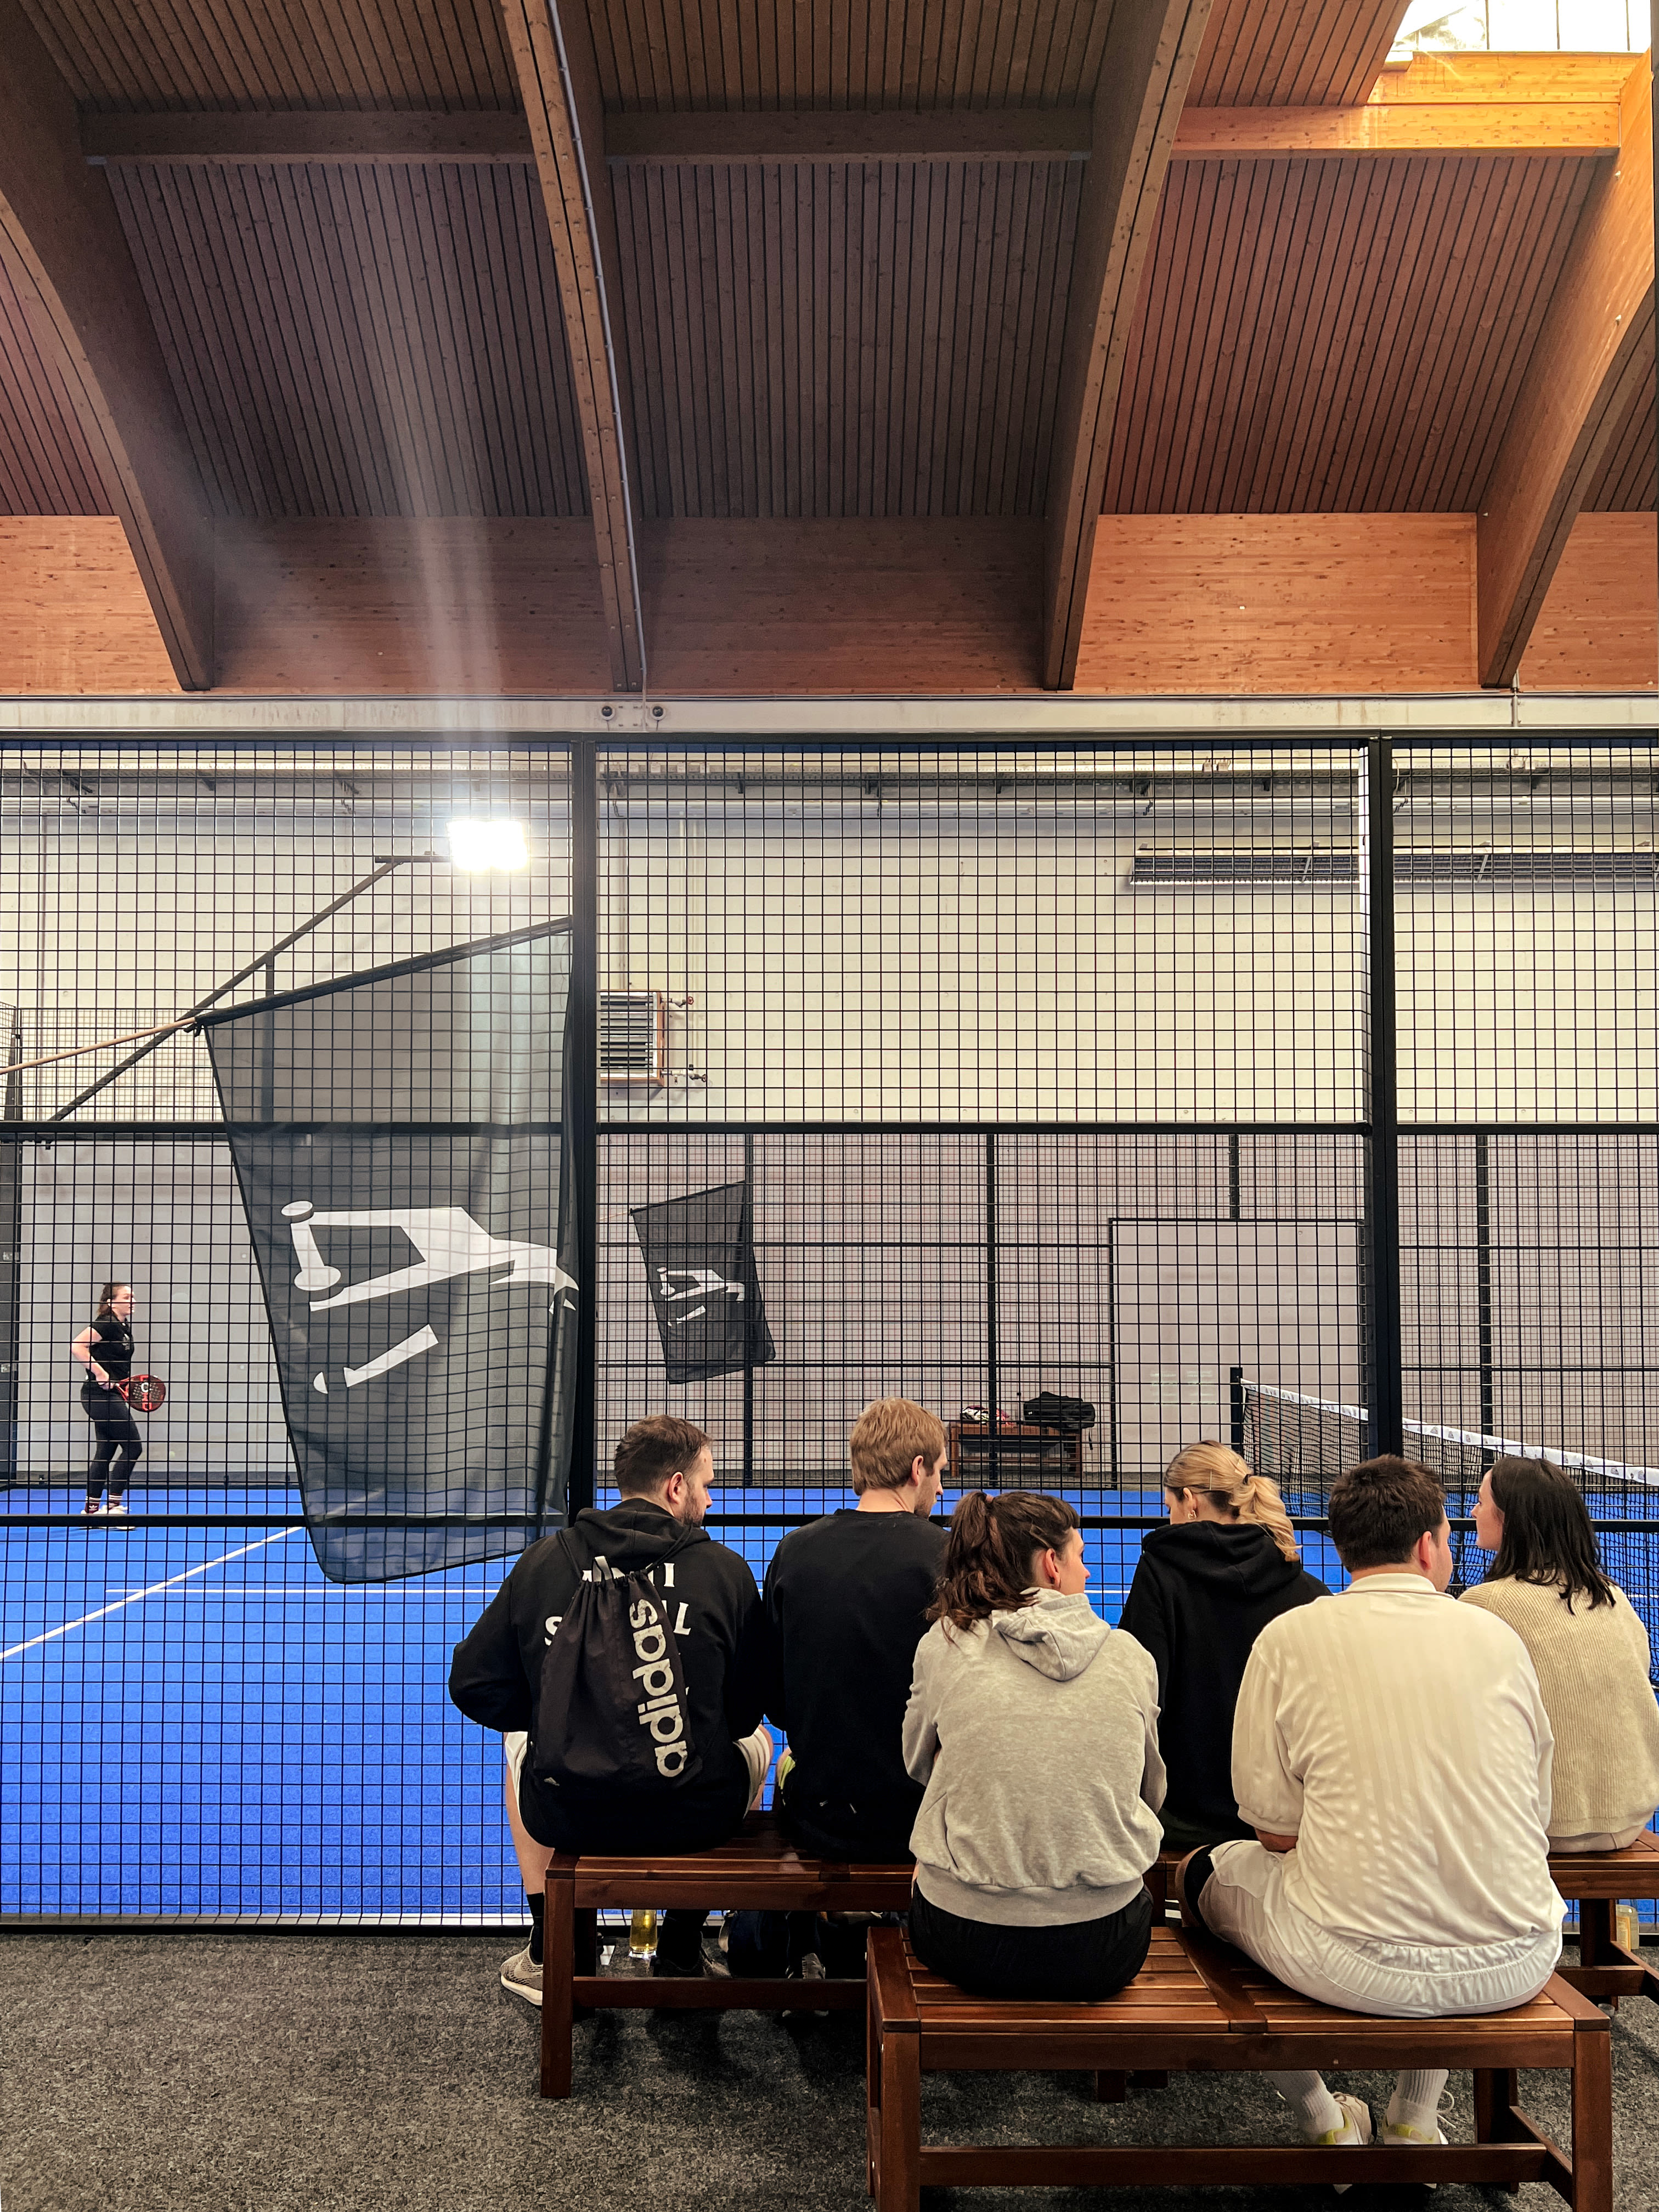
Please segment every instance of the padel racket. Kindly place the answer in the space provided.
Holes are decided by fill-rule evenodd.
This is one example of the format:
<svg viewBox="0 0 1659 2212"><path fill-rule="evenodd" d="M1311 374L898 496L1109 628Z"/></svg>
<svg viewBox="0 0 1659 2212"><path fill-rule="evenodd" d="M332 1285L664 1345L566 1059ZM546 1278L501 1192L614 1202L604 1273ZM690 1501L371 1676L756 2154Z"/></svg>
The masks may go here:
<svg viewBox="0 0 1659 2212"><path fill-rule="evenodd" d="M133 1410L147 1414L159 1411L165 1401L167 1386L154 1375L142 1374L117 1381L113 1385Z"/></svg>

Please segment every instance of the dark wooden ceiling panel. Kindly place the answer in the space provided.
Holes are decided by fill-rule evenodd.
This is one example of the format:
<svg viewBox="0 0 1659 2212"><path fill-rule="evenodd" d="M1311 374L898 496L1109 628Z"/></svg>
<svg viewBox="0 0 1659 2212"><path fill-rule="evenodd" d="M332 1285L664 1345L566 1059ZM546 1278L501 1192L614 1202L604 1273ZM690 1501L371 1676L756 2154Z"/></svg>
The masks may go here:
<svg viewBox="0 0 1659 2212"><path fill-rule="evenodd" d="M1171 164L1132 337L1103 506L1107 512L1468 511L1477 506L1595 166L1578 160L1413 158Z"/></svg>
<svg viewBox="0 0 1659 2212"><path fill-rule="evenodd" d="M218 511L263 518L319 516L568 515L586 512L586 489L550 246L532 171L525 167L322 166L110 169L110 177L188 422L208 494Z"/></svg>
<svg viewBox="0 0 1659 2212"><path fill-rule="evenodd" d="M1650 372L1645 387L1626 415L1585 503L1588 511L1613 512L1650 511L1655 508L1659 490L1659 457L1656 453L1656 380Z"/></svg>
<svg viewBox="0 0 1659 2212"><path fill-rule="evenodd" d="M96 468L54 367L39 352L23 303L4 269L0 266L0 513L15 515L98 514L105 509Z"/></svg>
<svg viewBox="0 0 1659 2212"><path fill-rule="evenodd" d="M1106 0L808 0L786 6L775 0L589 0L597 58L606 106L644 110L860 106L921 108L1024 104L1054 106L1087 100L1092 95L1112 10Z"/></svg>
<svg viewBox="0 0 1659 2212"><path fill-rule="evenodd" d="M427 105L455 109L512 107L517 100L494 0L22 0L79 104L103 109L306 107L346 109Z"/></svg>
<svg viewBox="0 0 1659 2212"><path fill-rule="evenodd" d="M1379 75L1406 9L1407 0L1216 0L1188 94L1189 106L1346 105L1365 101Z"/></svg>
<svg viewBox="0 0 1659 2212"><path fill-rule="evenodd" d="M945 164L623 169L615 173L643 512L649 517L1020 516L1042 512L1077 203L1079 164Z"/></svg>

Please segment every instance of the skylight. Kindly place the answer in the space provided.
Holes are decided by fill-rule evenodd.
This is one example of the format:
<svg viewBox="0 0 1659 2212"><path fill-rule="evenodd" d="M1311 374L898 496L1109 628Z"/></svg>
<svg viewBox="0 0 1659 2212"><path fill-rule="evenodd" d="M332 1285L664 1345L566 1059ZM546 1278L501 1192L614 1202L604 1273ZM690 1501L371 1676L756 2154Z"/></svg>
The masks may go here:
<svg viewBox="0 0 1659 2212"><path fill-rule="evenodd" d="M1414 53L1462 51L1601 52L1643 52L1649 43L1649 0L1411 0L1389 58L1403 62Z"/></svg>

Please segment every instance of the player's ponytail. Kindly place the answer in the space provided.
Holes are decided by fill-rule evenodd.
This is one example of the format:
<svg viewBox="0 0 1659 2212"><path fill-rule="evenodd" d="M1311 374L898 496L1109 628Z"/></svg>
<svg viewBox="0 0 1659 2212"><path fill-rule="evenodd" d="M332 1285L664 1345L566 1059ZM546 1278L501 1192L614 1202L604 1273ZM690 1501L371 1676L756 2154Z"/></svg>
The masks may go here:
<svg viewBox="0 0 1659 2212"><path fill-rule="evenodd" d="M1253 1473L1238 1453L1211 1439L1184 1449L1170 1464L1164 1480L1165 1490L1176 1496L1195 1492L1206 1498L1212 1509L1226 1521L1251 1522L1263 1526L1283 1556L1293 1564L1300 1558L1295 1534L1278 1488L1269 1477Z"/></svg>
<svg viewBox="0 0 1659 2212"><path fill-rule="evenodd" d="M1031 1563L1036 1553L1062 1549L1079 1522L1075 1511L1061 1499L1040 1493L1010 1491L994 1497L975 1490L963 1494L952 1516L944 1568L928 1618L964 1629L999 1611L1018 1610L1032 1603Z"/></svg>

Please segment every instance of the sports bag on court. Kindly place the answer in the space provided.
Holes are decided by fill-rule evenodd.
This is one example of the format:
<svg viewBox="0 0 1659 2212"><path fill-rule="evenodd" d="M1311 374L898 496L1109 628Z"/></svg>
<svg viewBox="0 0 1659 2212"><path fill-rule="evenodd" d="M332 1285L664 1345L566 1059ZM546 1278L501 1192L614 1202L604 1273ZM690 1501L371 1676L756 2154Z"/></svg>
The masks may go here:
<svg viewBox="0 0 1659 2212"><path fill-rule="evenodd" d="M597 1553L544 1655L532 1760L537 1778L554 1785L639 1792L671 1790L699 1773L702 1758L691 1735L689 1692L672 1627L673 1607L643 1571L620 1576Z"/></svg>

